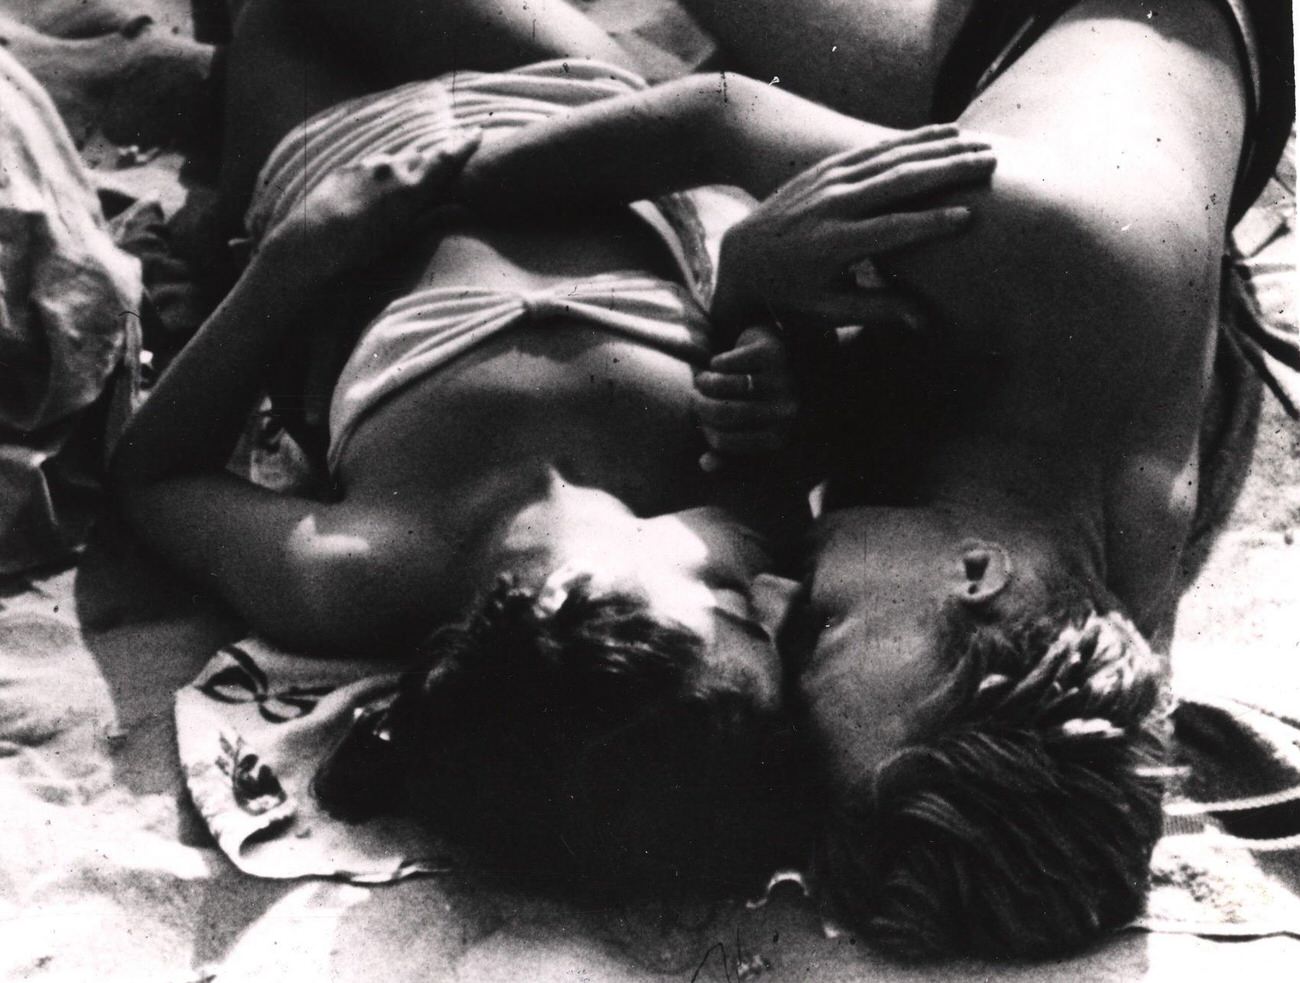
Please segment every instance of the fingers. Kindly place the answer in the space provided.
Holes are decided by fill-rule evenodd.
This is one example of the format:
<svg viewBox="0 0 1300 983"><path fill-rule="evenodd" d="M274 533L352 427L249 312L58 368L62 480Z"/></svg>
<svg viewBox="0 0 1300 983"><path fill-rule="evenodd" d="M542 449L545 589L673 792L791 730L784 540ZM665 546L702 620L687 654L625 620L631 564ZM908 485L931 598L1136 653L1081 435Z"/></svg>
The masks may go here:
<svg viewBox="0 0 1300 983"><path fill-rule="evenodd" d="M885 172L856 183L846 183L834 190L840 204L849 203L861 213L877 213L894 209L911 200L964 186L988 181L996 166L996 159L990 151L976 151L928 160L916 160L894 166Z"/></svg>
<svg viewBox="0 0 1300 983"><path fill-rule="evenodd" d="M408 183L420 192L440 191L456 179L467 162L481 144L482 132L477 128L463 131L431 148L413 155L408 174Z"/></svg>
<svg viewBox="0 0 1300 983"><path fill-rule="evenodd" d="M741 332L732 348L711 358L709 367L712 372L737 374L750 373L757 375L772 374L782 372L787 364L785 345L773 327L749 327Z"/></svg>
<svg viewBox="0 0 1300 983"><path fill-rule="evenodd" d="M847 170L855 175L859 168L881 158L889 158L891 154L908 152L908 148L926 147L937 142L958 140L959 132L956 126L951 124L938 124L900 132L889 138L858 146L831 155L792 177L773 193L772 198L801 197L817 187L840 180L842 172Z"/></svg>
<svg viewBox="0 0 1300 983"><path fill-rule="evenodd" d="M853 325L859 325L874 328L900 328L913 333L922 333L929 329L924 310L915 300L894 291L848 289L837 291L827 291L817 297L808 299L797 312L792 312L792 321L809 328L829 329Z"/></svg>
<svg viewBox="0 0 1300 983"><path fill-rule="evenodd" d="M798 412L798 402L789 396L773 400L733 400L711 399L697 393L694 404L701 431L710 450L699 461L704 471L721 470L724 457L773 453L784 447L789 441Z"/></svg>
<svg viewBox="0 0 1300 983"><path fill-rule="evenodd" d="M969 227L972 217L971 210L962 205L913 212L907 211L894 212L839 224L831 232L837 245L835 251L837 266L849 267L873 257L906 247L957 235Z"/></svg>
<svg viewBox="0 0 1300 983"><path fill-rule="evenodd" d="M836 244L836 262L843 267L851 266L864 260L902 248L957 235L969 227L972 216L971 210L962 205L912 212L894 212L840 224L832 231Z"/></svg>
<svg viewBox="0 0 1300 983"><path fill-rule="evenodd" d="M955 136L939 140L902 145L882 153L862 154L856 159L847 160L827 175L827 181L845 185L857 184L908 164L981 154L993 154L991 143L982 139Z"/></svg>
<svg viewBox="0 0 1300 983"><path fill-rule="evenodd" d="M887 139L851 148L828 157L813 168L822 172L837 168L852 170L889 156L891 152L928 147L938 143L949 143L961 139L959 129L954 124L937 124L901 132ZM973 143L980 141L966 141Z"/></svg>
<svg viewBox="0 0 1300 983"><path fill-rule="evenodd" d="M358 163L375 181L382 183L393 182L413 189L442 185L454 179L481 143L482 131L475 126L461 131L431 147L392 153L379 153L368 156Z"/></svg>
<svg viewBox="0 0 1300 983"><path fill-rule="evenodd" d="M457 173L480 146L483 133L479 127L469 127L450 137L434 150L430 164L443 172Z"/></svg>
<svg viewBox="0 0 1300 983"><path fill-rule="evenodd" d="M779 450L789 439L799 407L788 375L784 345L774 329L767 326L753 326L741 332L735 348L714 357L708 369L697 374L693 408L710 451L701 458L699 466L706 471L718 471L724 466L724 457L769 453Z"/></svg>
<svg viewBox="0 0 1300 983"><path fill-rule="evenodd" d="M704 429L728 433L769 428L773 425L792 422L798 414L798 402L788 393L773 398L755 399L725 399L709 397L697 392L693 401L696 417Z"/></svg>
<svg viewBox="0 0 1300 983"><path fill-rule="evenodd" d="M752 373L730 373L703 371L696 376L695 383L697 391L703 396L711 400L726 400L753 399L760 394L760 386L768 390L771 384Z"/></svg>

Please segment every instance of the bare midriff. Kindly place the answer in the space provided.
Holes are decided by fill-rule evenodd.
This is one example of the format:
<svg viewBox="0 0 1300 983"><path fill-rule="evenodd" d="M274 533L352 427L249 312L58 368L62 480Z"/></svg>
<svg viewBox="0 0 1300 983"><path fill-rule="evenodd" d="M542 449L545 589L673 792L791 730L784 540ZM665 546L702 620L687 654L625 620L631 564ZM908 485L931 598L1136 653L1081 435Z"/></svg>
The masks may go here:
<svg viewBox="0 0 1300 983"><path fill-rule="evenodd" d="M495 476L536 465L552 467L571 482L612 492L640 514L656 514L700 504L697 459L702 446L689 412L693 369L679 358L581 320L556 317L502 333L413 384L379 406L358 425L339 463L338 476L350 497L366 496L368 489L402 487L438 497L484 493L484 481L496 486ZM670 259L656 238L636 218L604 215L586 225L497 228L467 223L441 231L421 269L411 271L413 287L472 287L522 293L614 271L676 279Z"/></svg>

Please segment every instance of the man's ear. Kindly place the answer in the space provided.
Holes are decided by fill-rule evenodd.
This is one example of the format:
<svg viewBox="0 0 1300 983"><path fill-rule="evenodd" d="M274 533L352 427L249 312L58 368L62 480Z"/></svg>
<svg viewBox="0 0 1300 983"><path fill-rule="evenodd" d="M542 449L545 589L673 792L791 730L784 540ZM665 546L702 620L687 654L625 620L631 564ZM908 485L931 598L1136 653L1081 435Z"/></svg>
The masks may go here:
<svg viewBox="0 0 1300 983"><path fill-rule="evenodd" d="M1010 581L1012 570L1011 559L1005 548L999 544L983 541L971 540L961 546L961 558L962 572L957 595L964 604L975 607L987 605L1004 590Z"/></svg>

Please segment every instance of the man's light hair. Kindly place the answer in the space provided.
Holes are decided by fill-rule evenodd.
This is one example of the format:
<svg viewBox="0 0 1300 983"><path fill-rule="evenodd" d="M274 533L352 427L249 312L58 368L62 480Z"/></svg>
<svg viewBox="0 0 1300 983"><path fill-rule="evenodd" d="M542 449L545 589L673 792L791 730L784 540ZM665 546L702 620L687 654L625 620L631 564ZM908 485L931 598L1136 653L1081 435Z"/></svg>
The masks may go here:
<svg viewBox="0 0 1300 983"><path fill-rule="evenodd" d="M1167 734L1168 703L1162 665L1127 618L1117 612L1099 613L1079 585L1053 600L1060 606L1053 614L1004 622L953 606L949 614L947 654L950 669L943 685L921 710L904 746L880 764L863 784L835 795L819 844L817 870L823 890L837 912L853 928L893 952L914 957L959 953L999 956L1043 955L1076 949L1137 916L1143 903L1152 849L1161 831L1162 784L1158 776Z"/></svg>

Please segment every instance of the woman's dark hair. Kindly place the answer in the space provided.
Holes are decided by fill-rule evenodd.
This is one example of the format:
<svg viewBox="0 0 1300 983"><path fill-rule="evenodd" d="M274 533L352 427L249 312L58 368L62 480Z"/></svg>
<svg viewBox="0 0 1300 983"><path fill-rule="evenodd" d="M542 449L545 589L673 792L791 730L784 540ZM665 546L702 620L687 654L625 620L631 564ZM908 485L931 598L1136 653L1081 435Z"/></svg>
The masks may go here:
<svg viewBox="0 0 1300 983"><path fill-rule="evenodd" d="M1145 895L1150 858L1162 827L1160 772L1168 726L1164 668L1132 625L1120 613L1100 613L1082 585L1070 583L1053 590L1054 611L1006 618L953 605L947 613L947 679L918 714L914 732L863 784L837 792L819 840L817 874L824 893L845 923L890 951L909 957L963 954L1003 957L1051 955L1077 949L1139 915Z"/></svg>
<svg viewBox="0 0 1300 983"><path fill-rule="evenodd" d="M705 643L690 630L654 619L640 600L618 594L595 597L579 584L552 613L538 607L537 594L504 577L463 623L438 630L423 647L428 670L407 675L386 720L407 809L498 867L530 880L581 885L594 891L633 890L687 882L731 887L761 877L779 826L772 805L780 790L781 729L776 711L761 705L752 693L702 672Z"/></svg>

